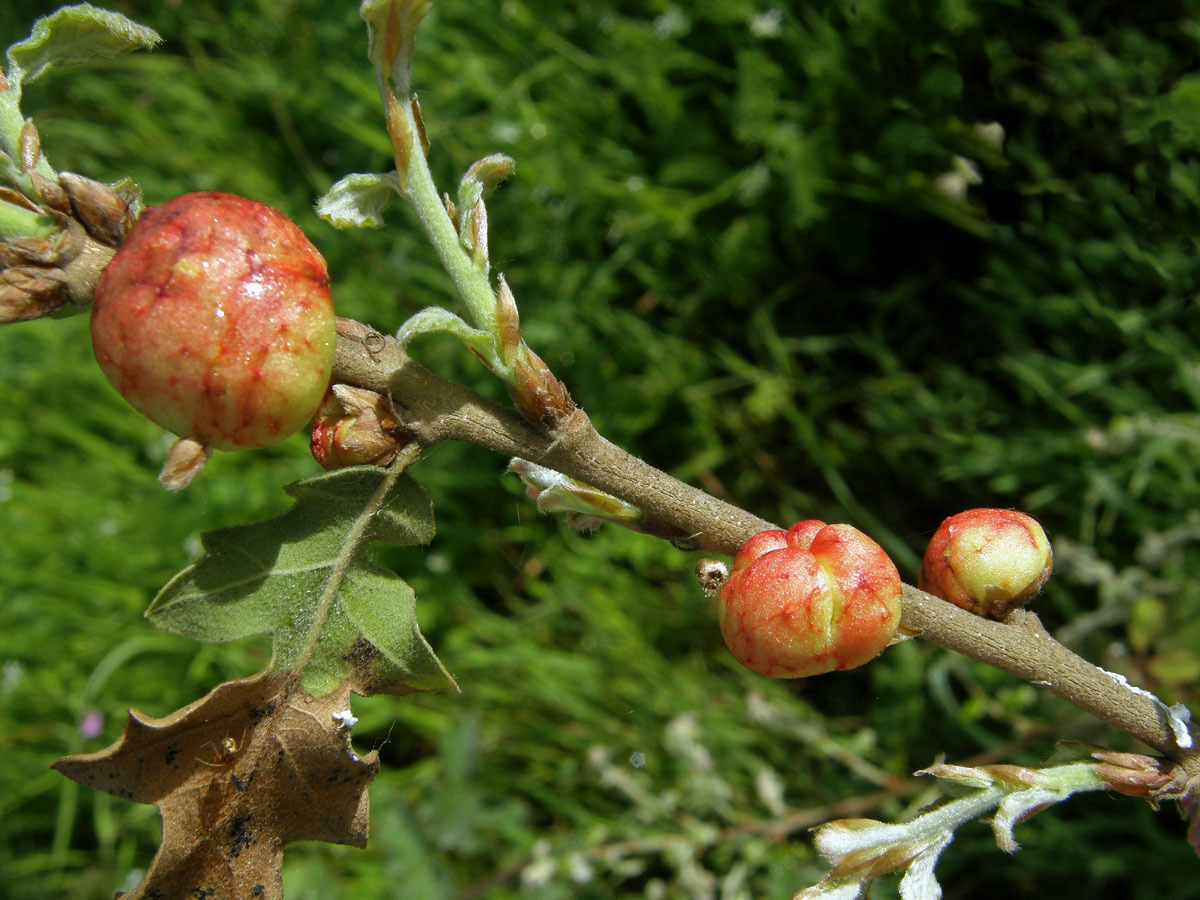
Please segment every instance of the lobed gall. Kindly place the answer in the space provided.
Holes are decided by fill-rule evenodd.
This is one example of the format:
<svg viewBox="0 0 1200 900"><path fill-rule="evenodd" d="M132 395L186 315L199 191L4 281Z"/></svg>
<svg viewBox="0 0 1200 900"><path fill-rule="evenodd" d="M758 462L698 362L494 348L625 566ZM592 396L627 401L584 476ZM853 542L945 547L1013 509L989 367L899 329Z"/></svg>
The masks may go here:
<svg viewBox="0 0 1200 900"><path fill-rule="evenodd" d="M961 512L944 520L929 543L923 562L918 584L920 588L981 616L1003 619L1013 607L1022 605L1036 595L1051 574L1053 558L1051 545L1039 523L1028 515L1014 510L979 508Z"/></svg>
<svg viewBox="0 0 1200 900"><path fill-rule="evenodd" d="M740 662L763 675L781 678L803 677L860 666L879 654L892 640L899 626L902 586L896 566L877 543L850 525L807 520L784 530L763 531L748 540L735 557L733 568L718 597L719 625L727 647Z"/></svg>
<svg viewBox="0 0 1200 900"><path fill-rule="evenodd" d="M336 336L334 313L324 259L296 225L269 206L229 194L200 191L145 210L102 274L95 295L91 321L93 351L105 375L131 405L160 425L204 449L227 450L270 446L305 426L318 407L330 379Z"/></svg>

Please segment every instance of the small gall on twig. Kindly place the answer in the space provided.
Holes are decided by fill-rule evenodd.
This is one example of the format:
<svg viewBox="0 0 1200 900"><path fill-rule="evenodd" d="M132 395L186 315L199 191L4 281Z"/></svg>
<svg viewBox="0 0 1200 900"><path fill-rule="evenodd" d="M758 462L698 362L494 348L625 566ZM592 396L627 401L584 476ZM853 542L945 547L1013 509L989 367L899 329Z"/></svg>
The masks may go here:
<svg viewBox="0 0 1200 900"><path fill-rule="evenodd" d="M1006 618L1010 610L1025 604L1037 594L1050 576L1053 565L1052 547L1038 522L1026 514L1014 510L979 508L961 512L944 520L931 540L923 561L918 587L978 615L1001 620Z"/></svg>
<svg viewBox="0 0 1200 900"><path fill-rule="evenodd" d="M899 627L902 584L894 563L876 542L850 525L806 520L787 530L766 530L750 538L736 555L732 572L720 591L718 603L719 625L727 647L741 663L761 674L777 678L805 677L860 666L872 659L891 643Z"/></svg>

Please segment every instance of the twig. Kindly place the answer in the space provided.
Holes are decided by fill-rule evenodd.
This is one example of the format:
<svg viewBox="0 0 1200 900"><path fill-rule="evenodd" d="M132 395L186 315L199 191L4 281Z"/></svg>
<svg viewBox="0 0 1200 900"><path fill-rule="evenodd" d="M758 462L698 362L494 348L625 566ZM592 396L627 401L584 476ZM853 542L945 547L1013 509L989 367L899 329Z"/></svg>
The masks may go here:
<svg viewBox="0 0 1200 900"><path fill-rule="evenodd" d="M394 341L350 320L341 320L333 379L390 395L403 419L403 426L425 447L450 439L476 444L506 456L518 456L556 470L638 506L652 518L675 527L699 549L732 555L755 532L778 527L667 475L601 437L581 409L554 435L543 434L514 411L484 399L470 389L441 377L414 362ZM1032 615L1016 616L1003 623L978 617L909 585L904 586L902 628L942 646L992 665L1052 692L1176 761L1190 777L1200 777L1200 756L1194 727L1190 749L1178 743L1166 708L1148 693L1139 691L1073 653L1053 638Z"/></svg>

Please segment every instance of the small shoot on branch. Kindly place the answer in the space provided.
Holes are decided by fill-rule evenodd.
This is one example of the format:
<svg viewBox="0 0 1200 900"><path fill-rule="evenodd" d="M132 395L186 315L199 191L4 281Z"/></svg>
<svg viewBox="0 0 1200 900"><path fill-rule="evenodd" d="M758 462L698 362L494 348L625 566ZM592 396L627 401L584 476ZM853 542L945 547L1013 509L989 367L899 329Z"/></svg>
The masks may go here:
<svg viewBox="0 0 1200 900"><path fill-rule="evenodd" d="M942 778L958 796L931 807L908 822L894 824L868 819L835 820L815 829L815 846L833 868L822 882L797 892L792 900L857 900L868 896L872 880L884 874L902 873L899 889L901 900L937 900L943 894L933 871L942 852L952 842L957 827L987 815L999 848L1010 854L1018 849L1012 828L1044 808L1084 791L1111 790L1156 802L1166 799L1194 803L1199 789L1182 787L1162 759L1135 754L1117 753L1082 744L1063 744L1046 768L1005 765L972 767L938 764L915 774Z"/></svg>
<svg viewBox="0 0 1200 900"><path fill-rule="evenodd" d="M472 164L462 178L454 201L437 189L426 159L429 145L419 107L412 92L411 70L416 28L431 5L427 0L366 0L359 9L369 28L368 54L376 68L395 165L394 173L347 175L317 202L317 212L337 227L376 227L391 196L401 196L411 204L456 291L461 313L435 306L417 312L402 325L396 336L402 347L421 333L446 332L463 342L507 387L516 405L528 421L551 433L569 422L576 408L563 385L521 336L515 298L501 275L495 288L491 284L486 199L497 185L515 171L515 162L504 154L491 154Z"/></svg>

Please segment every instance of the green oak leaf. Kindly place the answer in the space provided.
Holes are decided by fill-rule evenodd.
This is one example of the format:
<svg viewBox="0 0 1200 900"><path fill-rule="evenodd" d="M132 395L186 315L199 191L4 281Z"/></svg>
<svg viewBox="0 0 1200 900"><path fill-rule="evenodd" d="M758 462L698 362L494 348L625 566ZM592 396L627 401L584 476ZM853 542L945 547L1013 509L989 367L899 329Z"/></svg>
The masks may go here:
<svg viewBox="0 0 1200 900"><path fill-rule="evenodd" d="M205 642L223 642L265 632L273 635L274 651L270 671L297 674L304 690L320 697L348 679L359 693L404 693L416 690L457 689L457 685L421 635L417 624L414 592L398 575L370 560L365 550L375 541L399 546L429 543L435 531L431 504L423 489L409 477L363 465L332 472L289 485L285 489L296 501L290 509L265 521L208 532L202 538L206 555L173 578L157 596L145 615L161 629Z"/></svg>

